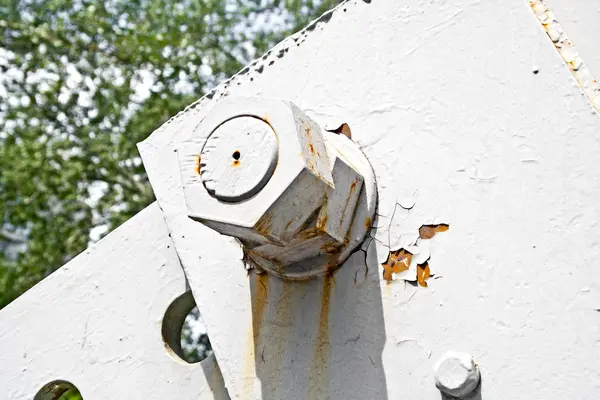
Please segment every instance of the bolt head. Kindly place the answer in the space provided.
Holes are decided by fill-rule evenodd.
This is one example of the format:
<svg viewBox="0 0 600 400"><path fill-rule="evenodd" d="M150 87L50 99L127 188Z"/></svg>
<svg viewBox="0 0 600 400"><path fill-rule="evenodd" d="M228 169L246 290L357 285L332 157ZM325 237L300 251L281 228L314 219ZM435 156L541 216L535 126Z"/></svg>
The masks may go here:
<svg viewBox="0 0 600 400"><path fill-rule="evenodd" d="M264 98L229 97L219 102L191 131L178 152L183 190L188 216L225 235L237 237L244 247L246 258L268 272L288 279L307 279L329 272L341 264L362 241L371 224L376 205L375 179L370 164L358 146L346 137L327 132L291 102Z"/></svg>
<svg viewBox="0 0 600 400"><path fill-rule="evenodd" d="M478 385L480 380L480 374L478 366L470 355L453 351L449 351L436 363L435 370L435 385L440 391L449 396L458 398L462 398L468 395L474 391Z"/></svg>
<svg viewBox="0 0 600 400"><path fill-rule="evenodd" d="M222 233L257 243L283 243L300 227L324 201L328 188L333 186L329 158L320 127L291 102L264 98L248 98L238 97L221 100L191 132L178 151L184 193L188 214L192 218Z"/></svg>

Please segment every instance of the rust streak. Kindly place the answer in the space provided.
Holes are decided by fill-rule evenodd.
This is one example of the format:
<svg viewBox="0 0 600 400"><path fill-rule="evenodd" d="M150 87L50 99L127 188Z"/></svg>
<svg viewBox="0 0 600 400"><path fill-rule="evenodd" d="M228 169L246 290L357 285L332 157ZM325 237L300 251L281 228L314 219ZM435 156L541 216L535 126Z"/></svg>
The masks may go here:
<svg viewBox="0 0 600 400"><path fill-rule="evenodd" d="M298 233L298 237L304 239L309 239L321 234L322 233L319 229L315 228L309 228Z"/></svg>
<svg viewBox="0 0 600 400"><path fill-rule="evenodd" d="M358 183L356 179L354 179L350 187L350 191L348 197L347 195L346 203L344 209L344 216L346 213L347 209L349 205L349 202L355 191Z"/></svg>
<svg viewBox="0 0 600 400"><path fill-rule="evenodd" d="M332 242L326 243L321 246L321 251L322 249L324 253L329 254L339 253L340 249L340 247L344 244L338 243L334 241L335 242ZM331 271L332 269L331 267L327 268Z"/></svg>
<svg viewBox="0 0 600 400"><path fill-rule="evenodd" d="M240 165L240 161L239 160L235 160L232 162L232 166L234 167L238 167Z"/></svg>
<svg viewBox="0 0 600 400"><path fill-rule="evenodd" d="M324 229L327 224L328 219L328 215L321 216L320 214L316 224L317 229L324 230Z"/></svg>
<svg viewBox="0 0 600 400"><path fill-rule="evenodd" d="M249 332L245 359L243 393L243 398L250 398L253 389L254 381L254 376L256 376L255 360L255 356L260 345L258 338L262 324L262 320L268 292L268 274L255 274L256 286L256 295L251 297L252 305L252 328Z"/></svg>
<svg viewBox="0 0 600 400"><path fill-rule="evenodd" d="M358 183L356 179L355 179L350 186L350 190L345 202L345 205L342 213L342 217L339 222L339 226L341 227L344 223L345 219L348 214L347 210L349 206L350 199L352 198L353 194L355 191ZM350 231L349 229L348 233L348 235Z"/></svg>
<svg viewBox="0 0 600 400"><path fill-rule="evenodd" d="M262 323L262 319L268 293L268 288L269 282L267 272L262 274L255 274L256 286L256 295L252 299L253 329L253 335L255 338L258 337Z"/></svg>
<svg viewBox="0 0 600 400"><path fill-rule="evenodd" d="M268 211L256 224L254 227L255 231L267 238L270 236L271 224L271 215Z"/></svg>
<svg viewBox="0 0 600 400"><path fill-rule="evenodd" d="M318 327L315 344L313 351L313 357L310 380L309 381L309 399L320 399L327 398L329 380L328 375L329 347L329 315L332 285L334 282L330 267L327 272L324 276L323 281Z"/></svg>

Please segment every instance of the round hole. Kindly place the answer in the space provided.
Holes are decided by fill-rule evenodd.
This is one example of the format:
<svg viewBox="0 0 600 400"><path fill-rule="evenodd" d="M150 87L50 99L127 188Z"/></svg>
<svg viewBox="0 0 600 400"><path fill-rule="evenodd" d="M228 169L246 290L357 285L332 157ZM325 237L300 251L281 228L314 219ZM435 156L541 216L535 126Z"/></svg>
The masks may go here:
<svg viewBox="0 0 600 400"><path fill-rule="evenodd" d="M55 380L43 386L37 393L34 398L34 400L82 400L83 398L80 393L76 386L71 383L67 381L61 380Z"/></svg>
<svg viewBox="0 0 600 400"><path fill-rule="evenodd" d="M186 292L173 301L166 311L162 324L162 332L163 340L168 350L173 353L180 359L188 363L194 363L202 361L212 353L212 348L203 322L199 311L192 296L191 292Z"/></svg>
<svg viewBox="0 0 600 400"><path fill-rule="evenodd" d="M236 150L233 154L232 156L235 160L239 160L241 156L241 152Z"/></svg>

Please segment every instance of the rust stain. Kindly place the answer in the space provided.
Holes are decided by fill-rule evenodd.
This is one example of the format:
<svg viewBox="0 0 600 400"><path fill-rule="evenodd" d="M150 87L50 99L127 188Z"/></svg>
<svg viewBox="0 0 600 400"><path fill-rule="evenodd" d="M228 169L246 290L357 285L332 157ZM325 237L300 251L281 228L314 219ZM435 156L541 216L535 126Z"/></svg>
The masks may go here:
<svg viewBox="0 0 600 400"><path fill-rule="evenodd" d="M240 161L239 160L235 160L232 162L232 166L234 167L238 167L240 165Z"/></svg>
<svg viewBox="0 0 600 400"><path fill-rule="evenodd" d="M270 235L272 221L271 220L271 213L267 211L256 224L254 227L255 231L264 236L268 238Z"/></svg>
<svg viewBox="0 0 600 400"><path fill-rule="evenodd" d="M412 260L412 254L405 249L401 248L401 249L394 251L390 251L388 258L382 265L384 269L383 274L383 278L388 282L392 281L393 277L392 273L400 273L409 269L410 264Z"/></svg>
<svg viewBox="0 0 600 400"><path fill-rule="evenodd" d="M323 233L319 229L315 228L309 228L298 233L298 237L302 239L309 239L319 235Z"/></svg>
<svg viewBox="0 0 600 400"><path fill-rule="evenodd" d="M255 294L251 299L252 303L252 328L248 336L247 349L245 357L244 377L243 394L242 398L250 398L253 390L254 378L256 376L255 359L260 344L259 337L260 330L268 293L269 275L265 273L263 274L255 274L256 289Z"/></svg>
<svg viewBox="0 0 600 400"><path fill-rule="evenodd" d="M346 199L344 209L342 213L342 217L339 222L340 227L344 224L346 217L348 214L347 210L349 206L349 202L353 194L356 189L358 183L356 179L351 184L349 193ZM347 235L351 234L350 233L350 230L348 230ZM348 237L346 237L347 241Z"/></svg>
<svg viewBox="0 0 600 400"><path fill-rule="evenodd" d="M200 174L201 167L200 166L201 161L201 157L199 154L196 158L195 167L195 172L198 174Z"/></svg>
<svg viewBox="0 0 600 400"><path fill-rule="evenodd" d="M261 264L255 261L257 259L262 259L267 261L271 263L273 267L279 269L277 270L281 270L283 269L283 265L280 260L275 257L277 256L269 256L265 254L253 251L254 250L249 250L248 252L247 250L248 257L254 262L259 265Z"/></svg>
<svg viewBox="0 0 600 400"><path fill-rule="evenodd" d="M419 237L422 239L430 239L434 237L437 233L444 232L449 230L449 225L447 224L439 224L435 225L422 225L419 229Z"/></svg>
<svg viewBox="0 0 600 400"><path fill-rule="evenodd" d="M317 229L323 230L325 227L327 223L328 219L328 215L324 214L326 215L319 215L319 217L316 224Z"/></svg>
<svg viewBox="0 0 600 400"><path fill-rule="evenodd" d="M350 191L348 196L347 197L345 206L344 211L344 216L346 213L346 211L349 205L349 202L355 191L358 183L356 179L354 179L350 187Z"/></svg>
<svg viewBox="0 0 600 400"><path fill-rule="evenodd" d="M263 314L265 306L268 293L268 288L269 282L267 272L262 274L255 274L256 288L256 295L252 297L253 333L254 338L258 337L262 323Z"/></svg>
<svg viewBox="0 0 600 400"><path fill-rule="evenodd" d="M328 375L329 345L329 316L332 287L334 280L331 269L329 264L328 271L323 277L323 282L320 306L319 319L315 345L313 353L312 367L310 371L308 399L323 399L329 397L327 396L329 381Z"/></svg>
<svg viewBox="0 0 600 400"><path fill-rule="evenodd" d="M364 223L366 228L369 229L371 228L372 220L369 216L368 218L366 218Z"/></svg>
<svg viewBox="0 0 600 400"><path fill-rule="evenodd" d="M417 267L417 280L418 284L422 287L428 287L428 285L426 281L431 275L430 267L429 266L428 262L424 262L426 263L420 264Z"/></svg>
<svg viewBox="0 0 600 400"><path fill-rule="evenodd" d="M339 253L340 248L343 244L338 243L334 241L335 242L332 242L326 243L321 246L321 251L322 249L324 253L329 254ZM328 271L331 272L332 268L332 264L331 259L330 262L328 266ZM333 264L334 266L336 261L334 259Z"/></svg>
<svg viewBox="0 0 600 400"><path fill-rule="evenodd" d="M309 170L321 177L316 166L316 162L317 162L315 154L315 150L313 145L313 141L311 133L311 127L305 124L303 130L306 137L308 147L307 150L310 156L306 161L307 166Z"/></svg>
<svg viewBox="0 0 600 400"><path fill-rule="evenodd" d="M256 374L255 361L256 350L260 344L258 340L265 305L268 292L268 274L255 274L256 286L256 295L251 297L252 305L252 326L248 333L247 347L244 363L244 375L243 394L242 398L250 398L252 393Z"/></svg>

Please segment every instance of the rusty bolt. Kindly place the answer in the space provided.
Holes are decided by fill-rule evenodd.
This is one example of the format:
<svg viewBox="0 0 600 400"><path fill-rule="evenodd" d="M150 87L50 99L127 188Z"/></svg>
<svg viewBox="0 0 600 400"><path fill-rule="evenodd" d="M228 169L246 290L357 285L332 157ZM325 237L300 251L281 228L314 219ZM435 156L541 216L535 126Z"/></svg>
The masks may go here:
<svg viewBox="0 0 600 400"><path fill-rule="evenodd" d="M479 384L480 378L479 368L470 355L453 351L449 351L436 363L435 370L435 385L445 395L455 398L463 398L473 392Z"/></svg>
<svg viewBox="0 0 600 400"><path fill-rule="evenodd" d="M291 102L264 98L240 98L230 97L218 102L205 118L196 125L178 153L185 200L189 217L223 234L238 238L243 245L247 258L266 271L285 278L305 279L329 272L342 263L363 240L371 224L376 205L375 179L371 166L357 144L347 137L323 130L317 123Z"/></svg>

